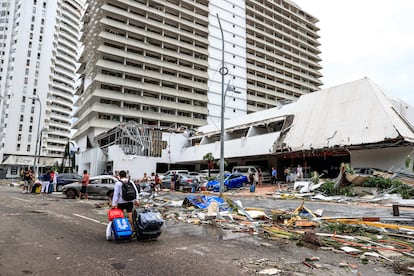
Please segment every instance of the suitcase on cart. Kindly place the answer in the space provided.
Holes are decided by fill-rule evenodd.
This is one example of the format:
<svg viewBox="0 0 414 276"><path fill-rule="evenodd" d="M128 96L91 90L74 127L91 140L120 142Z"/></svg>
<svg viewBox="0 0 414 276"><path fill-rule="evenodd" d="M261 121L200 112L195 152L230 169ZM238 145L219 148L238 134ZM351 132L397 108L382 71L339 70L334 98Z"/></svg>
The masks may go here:
<svg viewBox="0 0 414 276"><path fill-rule="evenodd" d="M161 228L164 222L160 213L158 212L153 212L152 210L141 208L136 208L133 212L133 219L137 233L137 240L155 240L160 236L161 232Z"/></svg>
<svg viewBox="0 0 414 276"><path fill-rule="evenodd" d="M126 240L130 240L132 235L132 231L131 226L128 219L124 217L124 213L121 209L115 208L111 208L113 209L108 210L108 218L109 222L107 226L106 233L106 238L108 241L112 240L119 241Z"/></svg>

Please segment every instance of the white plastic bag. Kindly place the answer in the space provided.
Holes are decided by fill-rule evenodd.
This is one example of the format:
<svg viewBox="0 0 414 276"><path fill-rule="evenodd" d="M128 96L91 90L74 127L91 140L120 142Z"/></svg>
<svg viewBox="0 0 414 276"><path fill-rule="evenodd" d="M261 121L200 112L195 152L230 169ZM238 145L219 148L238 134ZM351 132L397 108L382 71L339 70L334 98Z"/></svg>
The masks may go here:
<svg viewBox="0 0 414 276"><path fill-rule="evenodd" d="M110 221L107 226L106 231L106 239L107 241L111 241L112 239L112 221Z"/></svg>

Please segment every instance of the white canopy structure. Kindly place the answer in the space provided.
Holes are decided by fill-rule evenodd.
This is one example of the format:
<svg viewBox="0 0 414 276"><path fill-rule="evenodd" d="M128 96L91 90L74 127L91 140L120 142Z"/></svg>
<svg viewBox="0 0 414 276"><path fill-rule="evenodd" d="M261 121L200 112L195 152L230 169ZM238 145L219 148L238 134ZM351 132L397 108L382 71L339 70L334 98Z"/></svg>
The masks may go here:
<svg viewBox="0 0 414 276"><path fill-rule="evenodd" d="M414 142L414 108L405 103L390 99L381 91L379 87L368 78L358 80L301 96L298 101L280 107L258 112L234 119L225 122L225 157L229 158L248 155L275 154L283 152L310 151L333 148L353 149L358 148L367 149L371 148L409 145ZM192 140L197 142L182 150L177 162L201 160L204 153L211 152L215 156L219 156L219 148L216 142L219 138L219 126L208 125L210 126L201 127Z"/></svg>
<svg viewBox="0 0 414 276"><path fill-rule="evenodd" d="M360 145L368 146L373 144L394 142L398 143L409 142L414 143L413 117L411 117L411 124L406 116L409 108L406 104L397 106L381 91L379 87L370 80L366 78L360 80L337 86L303 96L295 104L294 113L295 117L292 128L288 131L284 142L293 150L306 150L336 146L345 147Z"/></svg>

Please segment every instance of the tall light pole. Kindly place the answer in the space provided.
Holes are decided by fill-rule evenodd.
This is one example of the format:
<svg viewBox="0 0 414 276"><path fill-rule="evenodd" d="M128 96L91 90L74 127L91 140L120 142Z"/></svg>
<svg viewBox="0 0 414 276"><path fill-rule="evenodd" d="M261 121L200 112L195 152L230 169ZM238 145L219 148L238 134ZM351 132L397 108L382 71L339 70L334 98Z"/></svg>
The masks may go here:
<svg viewBox="0 0 414 276"><path fill-rule="evenodd" d="M40 140L40 125L42 110L42 105L39 96L35 96L37 97L28 97L31 99L39 102L39 112L37 130L37 136L35 148L35 153L33 167L36 167L36 174L38 177L38 161L40 153L40 148L39 144Z"/></svg>
<svg viewBox="0 0 414 276"><path fill-rule="evenodd" d="M221 198L224 188L224 112L225 108L224 107L225 101L224 80L224 76L228 74L228 70L225 66L224 57L224 36L223 31L220 20L219 16L217 13L217 17L220 30L222 39L222 52L221 69L220 67L219 72L221 75L221 115L220 119L221 121L220 144L220 162L219 166L220 172L220 189L219 187L220 196Z"/></svg>

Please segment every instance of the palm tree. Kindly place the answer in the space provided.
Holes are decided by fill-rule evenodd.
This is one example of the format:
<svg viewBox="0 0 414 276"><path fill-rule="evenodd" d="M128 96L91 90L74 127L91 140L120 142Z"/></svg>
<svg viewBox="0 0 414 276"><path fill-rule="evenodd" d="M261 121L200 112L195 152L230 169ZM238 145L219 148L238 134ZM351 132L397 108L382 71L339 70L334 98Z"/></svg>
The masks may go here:
<svg viewBox="0 0 414 276"><path fill-rule="evenodd" d="M208 178L210 178L211 177L210 172L212 168L213 170L214 166L214 157L212 153L210 152L208 153L207 154L203 156L203 160L207 161L208 165Z"/></svg>
<svg viewBox="0 0 414 276"><path fill-rule="evenodd" d="M65 147L65 150L63 154L62 161L60 165L60 172L64 172L65 167L66 163L66 161L68 158L70 162L70 154L69 150L70 146L69 142L68 142Z"/></svg>

